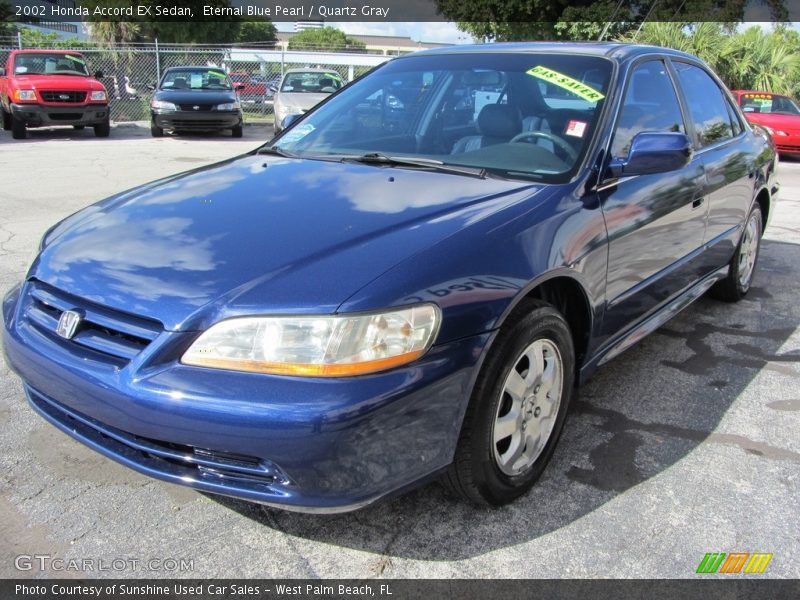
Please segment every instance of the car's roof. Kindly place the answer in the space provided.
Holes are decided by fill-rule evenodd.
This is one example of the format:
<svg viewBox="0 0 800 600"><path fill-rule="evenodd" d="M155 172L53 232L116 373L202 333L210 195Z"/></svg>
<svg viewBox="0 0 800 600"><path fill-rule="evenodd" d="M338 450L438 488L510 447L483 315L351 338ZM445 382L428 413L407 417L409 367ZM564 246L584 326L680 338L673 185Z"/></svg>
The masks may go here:
<svg viewBox="0 0 800 600"><path fill-rule="evenodd" d="M184 65L182 66L176 66L168 67L165 72L174 70L197 69L208 70L212 70L220 72L225 72L224 67L217 67L205 65Z"/></svg>
<svg viewBox="0 0 800 600"><path fill-rule="evenodd" d="M295 73L324 73L329 74L336 71L335 69L315 68L295 68L291 69L287 69L284 74Z"/></svg>
<svg viewBox="0 0 800 600"><path fill-rule="evenodd" d="M454 54L485 53L556 53L592 55L614 59L622 61L646 54L659 53L678 57L691 58L697 58L689 54L674 49L657 46L616 42L505 42L501 43L450 46L423 50L407 56Z"/></svg>
<svg viewBox="0 0 800 600"><path fill-rule="evenodd" d="M55 48L47 49L26 49L18 49L12 50L12 53L19 54L60 54L81 55L81 52L74 50L68 50Z"/></svg>
<svg viewBox="0 0 800 600"><path fill-rule="evenodd" d="M739 94L767 94L775 96L791 97L787 94L783 94L765 90L751 90L737 89L735 90L731 90L732 93Z"/></svg>

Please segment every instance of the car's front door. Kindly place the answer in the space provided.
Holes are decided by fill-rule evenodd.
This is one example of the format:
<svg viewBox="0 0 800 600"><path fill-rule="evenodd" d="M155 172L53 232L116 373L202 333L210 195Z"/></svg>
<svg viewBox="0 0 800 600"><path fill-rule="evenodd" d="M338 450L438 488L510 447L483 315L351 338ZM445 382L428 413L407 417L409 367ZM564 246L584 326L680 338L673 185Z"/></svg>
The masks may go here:
<svg viewBox="0 0 800 600"><path fill-rule="evenodd" d="M645 317L695 280L705 231L707 205L702 194L705 186L705 176L701 160L693 158L688 165L680 169L663 173L623 177L615 185L601 185L601 204L606 222L609 244L605 315L603 320L602 331L604 337L614 336ZM637 133L667 131L686 133L685 120L670 71L662 60L650 59L638 64L630 70L623 101L611 143L610 153L613 158L626 158L633 138Z"/></svg>

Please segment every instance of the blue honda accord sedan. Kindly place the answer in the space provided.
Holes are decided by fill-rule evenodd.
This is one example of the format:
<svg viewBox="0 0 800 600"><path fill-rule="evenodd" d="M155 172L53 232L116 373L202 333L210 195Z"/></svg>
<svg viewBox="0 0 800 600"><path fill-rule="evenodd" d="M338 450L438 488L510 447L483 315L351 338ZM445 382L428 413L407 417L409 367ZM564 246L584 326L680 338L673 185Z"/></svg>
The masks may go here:
<svg viewBox="0 0 800 600"><path fill-rule="evenodd" d="M721 81L696 57L662 48L616 44L525 43L436 49L390 60L301 116L287 117L282 134L249 154L143 185L94 204L48 230L25 280L4 297L4 350L34 409L60 430L124 465L162 480L300 512L350 511L438 477L457 494L479 505L502 505L525 493L543 473L560 435L574 390L594 371L706 292L728 302L743 298L752 284L762 234L778 194L775 151L767 134L750 127Z"/></svg>

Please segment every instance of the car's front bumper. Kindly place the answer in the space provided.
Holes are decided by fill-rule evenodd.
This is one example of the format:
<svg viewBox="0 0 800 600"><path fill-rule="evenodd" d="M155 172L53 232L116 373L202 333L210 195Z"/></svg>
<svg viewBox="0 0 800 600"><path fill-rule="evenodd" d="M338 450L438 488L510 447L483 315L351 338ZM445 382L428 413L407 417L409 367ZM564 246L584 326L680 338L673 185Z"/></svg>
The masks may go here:
<svg viewBox="0 0 800 600"><path fill-rule="evenodd" d="M783 136L773 134L772 138L779 154L800 156L800 135L794 134Z"/></svg>
<svg viewBox="0 0 800 600"><path fill-rule="evenodd" d="M165 111L161 112L151 111L152 121L158 128L174 130L194 130L198 131L228 129L241 126L243 122L241 111Z"/></svg>
<svg viewBox="0 0 800 600"><path fill-rule="evenodd" d="M72 350L68 342L46 335L27 321L24 306L25 289L15 288L3 301L4 347L8 365L21 376L31 405L46 419L76 439L123 464L151 476L204 491L238 497L288 509L312 512L338 512L357 508L435 476L451 462L475 374L491 335L485 334L434 347L422 359L405 367L369 376L335 379L302 379L181 366L171 352L197 333L163 332L141 355L123 368Z"/></svg>
<svg viewBox="0 0 800 600"><path fill-rule="evenodd" d="M90 126L103 124L109 117L109 109L107 104L85 104L57 106L41 104L20 104L12 103L10 106L13 116L25 122L28 127L71 125L79 125Z"/></svg>

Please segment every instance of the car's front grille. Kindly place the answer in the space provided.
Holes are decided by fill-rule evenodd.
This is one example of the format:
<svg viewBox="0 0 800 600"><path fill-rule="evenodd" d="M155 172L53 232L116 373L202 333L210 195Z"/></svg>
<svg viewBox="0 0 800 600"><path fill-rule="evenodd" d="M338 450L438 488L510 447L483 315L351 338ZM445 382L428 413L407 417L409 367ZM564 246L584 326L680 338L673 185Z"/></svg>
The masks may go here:
<svg viewBox="0 0 800 600"><path fill-rule="evenodd" d="M183 111L196 112L207 112L212 110L214 105L210 104L179 104L179 109Z"/></svg>
<svg viewBox="0 0 800 600"><path fill-rule="evenodd" d="M169 119L164 121L164 126L185 129L201 129L218 128L231 127L231 124L227 121L219 119L204 119L200 120L186 119Z"/></svg>
<svg viewBox="0 0 800 600"><path fill-rule="evenodd" d="M132 359L157 337L164 327L158 322L105 307L79 298L36 280L29 282L25 311L25 316L32 326L63 344L75 346L91 351L112 362L123 365ZM62 337L58 332L59 319L65 311L75 311L80 317L79 324L69 339Z"/></svg>
<svg viewBox="0 0 800 600"><path fill-rule="evenodd" d="M48 113L50 120L63 120L65 121L80 120L82 116L81 113Z"/></svg>
<svg viewBox="0 0 800 600"><path fill-rule="evenodd" d="M40 94L43 101L54 103L81 103L85 101L87 92L83 91L42 91Z"/></svg>

